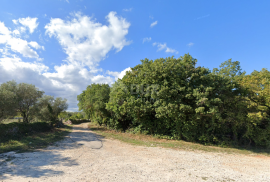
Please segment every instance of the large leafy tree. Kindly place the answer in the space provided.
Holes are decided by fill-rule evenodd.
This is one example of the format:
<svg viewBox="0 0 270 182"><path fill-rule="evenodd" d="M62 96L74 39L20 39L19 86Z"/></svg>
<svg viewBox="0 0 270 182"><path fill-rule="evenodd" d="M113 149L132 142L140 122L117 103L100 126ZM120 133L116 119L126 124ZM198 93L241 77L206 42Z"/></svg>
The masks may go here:
<svg viewBox="0 0 270 182"><path fill-rule="evenodd" d="M197 60L187 54L177 59L170 57L165 59L161 58L154 61L146 59L141 61L143 63L136 66L112 87L109 101L106 108L111 112L113 123L124 130L130 127L140 130L147 131L152 134L156 133L170 135L176 138L180 138L191 141L219 143L224 140L239 139L237 133L241 127L235 120L239 120L244 121L245 114L239 109L245 106L243 102L239 102L236 98L241 96L242 89L239 84L231 79L232 75L237 77L240 68L238 64L230 61L224 63L221 68L213 73L208 69L201 67L196 67Z"/></svg>
<svg viewBox="0 0 270 182"><path fill-rule="evenodd" d="M28 123L30 122L31 116L35 113L31 113L31 109L37 102L39 98L41 98L44 93L44 91L41 91L33 85L31 84L21 83L16 86L16 93L17 107L16 107L18 112L20 112L23 118L23 122Z"/></svg>
<svg viewBox="0 0 270 182"><path fill-rule="evenodd" d="M254 71L249 75L245 76L240 82L243 86L243 87L247 89L248 96L247 97L247 107L249 111L247 116L249 120L248 131L246 134L247 137L253 140L257 143L261 145L266 145L270 146L270 72L264 68L260 71Z"/></svg>
<svg viewBox="0 0 270 182"><path fill-rule="evenodd" d="M232 59L230 59L222 63L219 67L219 70L218 68L214 68L213 71L213 73L220 76L225 77L232 80L238 80L244 77L246 73L245 71L243 72L241 68L240 63L239 61L232 61Z"/></svg>
<svg viewBox="0 0 270 182"><path fill-rule="evenodd" d="M108 123L109 126L115 129L125 130L128 128L132 121L132 112L131 110L136 108L131 108L131 100L134 99L131 94L129 89L121 80L117 80L112 86L111 91L109 96L110 98L107 104L106 103L106 108L109 112L111 117ZM127 102L129 99L129 103Z"/></svg>
<svg viewBox="0 0 270 182"><path fill-rule="evenodd" d="M220 110L220 113L223 119L226 124L222 129L227 130L232 139L237 143L245 140L245 135L247 131L248 120L247 119L248 110L247 105L247 99L246 97L248 93L244 87L240 84L241 80L245 77L246 72L242 71L239 61L233 61L230 59L221 64L218 69L214 68L212 74L211 72L213 78L211 80L218 84L218 87L215 88L218 89L217 95L218 93L223 101L222 106Z"/></svg>
<svg viewBox="0 0 270 182"><path fill-rule="evenodd" d="M110 88L108 84L92 84L87 87L87 88L83 93L77 96L79 109L80 111L82 110L90 119L99 123L100 124L105 123L107 122L109 113L106 109L105 110L106 104L109 100Z"/></svg>
<svg viewBox="0 0 270 182"><path fill-rule="evenodd" d="M33 108L36 117L41 120L44 121L49 121L53 123L57 122L59 114L64 111L68 108L67 100L60 97L54 98L53 96L45 95L44 96L38 99L38 101Z"/></svg>
<svg viewBox="0 0 270 182"><path fill-rule="evenodd" d="M102 115L110 117L101 117L100 124L105 124L117 130L124 130L131 129L154 134L169 135L174 138L182 139L204 143L226 144L230 143L239 144L252 144L264 146L270 146L270 127L269 121L270 107L269 84L270 74L265 68L260 72L254 72L250 75L245 75L240 66L240 62L229 60L221 64L219 68L215 68L212 72L206 68L196 66L197 60L187 54L177 59L173 57L157 59L155 61L146 59L126 73L124 77L113 84L108 98L108 92L104 93L100 87L94 84L88 87L82 94L78 96L79 103L79 107L94 118L101 113L110 113ZM97 104L99 100L101 104Z"/></svg>
<svg viewBox="0 0 270 182"><path fill-rule="evenodd" d="M9 82L1 84L0 87L0 122L4 119L8 117L12 117L16 115L17 112L16 111L17 102L16 95L15 90L16 92L16 82L14 81L9 81Z"/></svg>

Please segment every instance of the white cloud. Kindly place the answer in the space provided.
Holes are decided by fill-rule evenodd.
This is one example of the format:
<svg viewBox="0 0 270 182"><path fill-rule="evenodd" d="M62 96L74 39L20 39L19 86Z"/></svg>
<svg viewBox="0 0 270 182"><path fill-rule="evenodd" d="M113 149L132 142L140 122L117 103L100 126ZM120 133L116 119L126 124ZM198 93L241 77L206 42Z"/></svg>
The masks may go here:
<svg viewBox="0 0 270 182"><path fill-rule="evenodd" d="M150 42L151 41L151 37L145 37L147 38L143 38L143 43L146 42Z"/></svg>
<svg viewBox="0 0 270 182"><path fill-rule="evenodd" d="M1 34L4 35L9 35L11 33L7 27L6 27L4 23L0 21L0 36ZM0 39L0 41L1 41L1 40Z"/></svg>
<svg viewBox="0 0 270 182"><path fill-rule="evenodd" d="M50 37L55 36L63 48L65 52L68 56L67 60L72 63L73 62L79 62L90 67L96 67L101 60L105 58L108 52L113 49L116 49L117 52L122 50L124 46L128 45L132 42L126 40L125 36L128 34L128 30L130 23L123 18L116 16L116 12L111 12L105 17L110 25L103 25L92 20L90 17L81 15L80 13L76 13L73 19L69 21L65 21L59 18L51 19L50 23L45 26L46 32Z"/></svg>
<svg viewBox="0 0 270 182"><path fill-rule="evenodd" d="M27 41L17 37L16 36L18 33L17 29L12 32L7 28L3 22L0 22L0 45L3 44L4 44L5 48L3 49L7 50L4 52L7 54L11 54L7 51L9 50L13 51L13 52L22 54L25 57L40 59L39 56L36 51L35 51L28 46L28 42Z"/></svg>
<svg viewBox="0 0 270 182"><path fill-rule="evenodd" d="M107 15L108 25L103 25L93 20L87 16L83 16L77 13L70 21L65 21L61 19L51 19L50 23L46 25L46 32L51 37L53 36L57 38L64 51L67 55L67 59L60 65L54 66L54 70L50 70L47 66L40 62L25 62L19 57L12 55L4 55L7 50L8 49L12 50L8 42L10 39L18 41L25 41L23 47L35 52L32 48L37 49L44 49L37 42L33 41L28 42L14 37L12 32L0 22L0 36L5 36L0 38L0 44L6 45L4 49L0 49L0 84L13 79L20 83L22 82L34 84L48 95L53 95L57 97L68 98L69 111L77 111L77 95L81 93L89 85L93 83L103 83L112 84L118 78L122 78L129 68L126 69L120 72L111 72L109 71L104 75L97 73L103 69L98 68L98 64L102 59L106 58L108 52L114 49L119 52L125 46L131 43L124 38L127 34L130 23L124 19L116 16L116 13L112 12ZM18 48L16 49L25 55L28 51L23 51ZM1 54L5 56L1 58Z"/></svg>
<svg viewBox="0 0 270 182"><path fill-rule="evenodd" d="M122 50L124 46L128 45L132 42L126 40L125 36L128 34L128 29L131 24L123 18L116 16L116 12L110 12L106 17L109 25L103 25L99 23L87 16L81 15L80 13L76 13L71 20L67 21L57 18L51 19L50 23L45 26L46 32L50 37L56 37L67 56L66 64L54 67L55 72L51 73L44 73L43 75L47 78L54 81L53 83L66 88L70 91L70 96L66 96L70 105L73 105L68 109L76 109L77 107L76 95L80 94L82 90L85 90L87 86L92 83L103 83L112 84L117 78L121 78L126 72L112 72L108 71L107 75L95 74L101 70L97 68L99 62L106 57L108 52L114 49L118 52Z"/></svg>
<svg viewBox="0 0 270 182"><path fill-rule="evenodd" d="M130 12L132 11L132 8L128 8L130 9L123 9L123 11Z"/></svg>
<svg viewBox="0 0 270 182"><path fill-rule="evenodd" d="M43 64L38 62L31 63L27 62L23 62L20 58L16 57L7 57L3 58L0 58L0 84L12 80L16 80L17 83L28 83L33 84L42 90L44 90L46 95L53 95L57 97L68 98L69 110L72 111L77 111L77 98L76 96L86 89L87 85L94 83L104 83L111 84L115 81L114 77L110 76L99 75L95 75L85 68L78 64L64 64L60 66L55 66L55 72L49 72L49 68ZM119 77L121 77L122 72L120 72Z"/></svg>
<svg viewBox="0 0 270 182"><path fill-rule="evenodd" d="M156 51L162 51L160 50L166 49L167 46L166 43L163 44L159 43L155 43L157 42L153 43L153 46L156 46L157 44L158 50Z"/></svg>
<svg viewBox="0 0 270 182"><path fill-rule="evenodd" d="M25 27L27 27L28 28L30 33L32 34L37 27L39 23L37 21L38 18L32 18L29 17L25 18L20 18L17 20L12 20L14 24L16 24L17 26L18 22Z"/></svg>
<svg viewBox="0 0 270 182"><path fill-rule="evenodd" d="M191 42L186 45L189 47L190 47L194 45L195 44Z"/></svg>
<svg viewBox="0 0 270 182"><path fill-rule="evenodd" d="M178 54L178 51L174 49L169 48L167 47L165 51L165 52L170 53L174 53Z"/></svg>
<svg viewBox="0 0 270 182"><path fill-rule="evenodd" d="M124 77L127 71L131 71L131 68L129 67L124 70L120 72L107 71L106 73L109 75L111 75L115 77L115 80L118 80L118 78L121 79Z"/></svg>
<svg viewBox="0 0 270 182"><path fill-rule="evenodd" d="M154 21L156 22L151 23L150 27L155 27L153 26L157 25L158 21Z"/></svg>
<svg viewBox="0 0 270 182"><path fill-rule="evenodd" d="M69 3L69 0L66 0L67 3Z"/></svg>
<svg viewBox="0 0 270 182"><path fill-rule="evenodd" d="M28 43L30 46L36 49L41 49L45 50L44 46L40 46L37 42L32 41Z"/></svg>
<svg viewBox="0 0 270 182"><path fill-rule="evenodd" d="M12 20L13 23L17 25L18 24L18 20Z"/></svg>
<svg viewBox="0 0 270 182"><path fill-rule="evenodd" d="M22 34L23 33L26 31L26 28L24 27L20 27L19 30Z"/></svg>
<svg viewBox="0 0 270 182"><path fill-rule="evenodd" d="M20 32L18 30L14 30L13 33L15 35L20 35Z"/></svg>
<svg viewBox="0 0 270 182"><path fill-rule="evenodd" d="M178 54L179 52L177 50L167 47L167 45L165 42L164 44L155 42L154 41L153 46L157 46L158 48L157 52L158 51L165 50L165 52L170 53L174 53Z"/></svg>
<svg viewBox="0 0 270 182"><path fill-rule="evenodd" d="M33 63L25 62L21 61L21 59L17 57L9 58L11 57L3 57L5 58L0 58L0 67L5 70L8 71L12 71L14 75L15 74L21 74L21 72L24 69L31 69L31 70L36 72L40 74L44 72L48 71L49 68L46 66L40 63ZM19 68L21 71L17 72L18 70Z"/></svg>

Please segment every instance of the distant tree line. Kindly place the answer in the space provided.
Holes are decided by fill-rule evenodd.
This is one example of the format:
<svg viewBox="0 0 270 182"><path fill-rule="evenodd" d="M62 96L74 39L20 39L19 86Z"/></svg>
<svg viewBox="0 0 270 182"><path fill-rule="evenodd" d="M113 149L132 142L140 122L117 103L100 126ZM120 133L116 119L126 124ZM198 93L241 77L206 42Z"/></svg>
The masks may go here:
<svg viewBox="0 0 270 182"><path fill-rule="evenodd" d="M58 116L58 118L59 118L66 121L69 120L81 120L86 118L86 116L84 112L69 112L63 111L65 112L61 112Z"/></svg>
<svg viewBox="0 0 270 182"><path fill-rule="evenodd" d="M0 122L5 119L12 118L19 115L23 118L23 123L29 123L36 120L43 121L48 121L52 123L52 124L58 121L58 116L60 113L68 108L67 100L59 97L57 98L48 95L44 95L44 91L41 91L33 85L31 84L22 83L18 84L14 81L10 81L0 85Z"/></svg>
<svg viewBox="0 0 270 182"><path fill-rule="evenodd" d="M84 112L86 117L101 125L105 125L116 130L140 132L161 136L168 136L174 139L179 139L206 144L227 145L252 145L257 146L270 147L270 92L269 85L270 73L266 68L259 71L255 71L248 75L240 69L240 62L231 60L226 61L212 71L204 67L196 66L197 60L188 54L177 59L173 57L154 60L143 59L140 64L131 69L122 79L118 79L111 87L106 84L91 84L77 97L79 109Z"/></svg>

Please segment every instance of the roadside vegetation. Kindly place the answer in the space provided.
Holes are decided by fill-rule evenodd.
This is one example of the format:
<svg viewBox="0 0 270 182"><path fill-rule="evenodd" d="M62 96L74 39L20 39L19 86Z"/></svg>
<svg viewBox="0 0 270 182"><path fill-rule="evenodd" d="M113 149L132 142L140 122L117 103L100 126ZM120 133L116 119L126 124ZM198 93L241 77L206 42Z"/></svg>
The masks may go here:
<svg viewBox="0 0 270 182"><path fill-rule="evenodd" d="M60 128L55 127L53 128L46 122L41 122L31 123L26 125L25 123L16 123L14 122L9 124L3 125L0 126L0 131L2 134L0 138L0 153L9 152L9 151L24 152L31 151L35 149L39 149L44 148L64 138L71 130L71 126L66 125ZM10 133L7 135L3 135L3 133Z"/></svg>
<svg viewBox="0 0 270 182"><path fill-rule="evenodd" d="M226 147L224 146L222 147L209 144L210 145L204 145L199 143L187 142L183 140L176 140L172 139L168 136L161 137L157 135L152 135L140 133L135 133L131 131L126 131L126 132L114 130L105 126L101 126L97 123L92 122L88 124L88 128L103 137L110 139L114 139L133 145L149 147L156 147L169 148L177 150L199 151L210 152L214 152L232 154L240 154L247 155L262 156L260 155L270 156L270 149L268 148L249 146L233 146L235 147L230 146Z"/></svg>
<svg viewBox="0 0 270 182"><path fill-rule="evenodd" d="M68 106L65 99L60 98L54 98L53 96L45 95L43 91L41 91L33 85L24 83L17 84L15 81L10 81L0 85L0 153L13 150L22 151L32 150L31 149L44 147L51 143L60 139L68 133L69 127L63 125L62 120L58 117L60 113L66 110Z"/></svg>
<svg viewBox="0 0 270 182"><path fill-rule="evenodd" d="M122 79L118 79L111 87L106 84L91 84L77 97L79 109L85 113L85 118L106 127L117 131L147 134L161 138L179 140L198 143L205 145L212 145L226 147L232 146L237 148L241 147L270 148L270 90L269 85L270 73L266 68L259 71L255 71L248 75L242 71L239 62L230 60L226 61L220 65L220 68L216 68L212 70L196 65L197 60L188 54L177 59L173 57L154 60L143 59L140 64L131 69Z"/></svg>

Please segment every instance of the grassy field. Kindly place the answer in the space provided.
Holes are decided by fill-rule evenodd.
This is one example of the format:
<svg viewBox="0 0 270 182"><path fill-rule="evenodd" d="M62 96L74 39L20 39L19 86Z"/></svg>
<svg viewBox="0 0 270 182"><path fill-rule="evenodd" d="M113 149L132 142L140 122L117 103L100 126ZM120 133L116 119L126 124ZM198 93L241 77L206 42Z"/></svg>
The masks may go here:
<svg viewBox="0 0 270 182"><path fill-rule="evenodd" d="M0 153L2 153L12 151L22 152L31 151L35 149L45 148L46 147L51 144L64 138L71 130L71 126L66 126L63 128L54 128L49 131L43 132L37 132L32 134L28 136L23 136L18 139L14 139L6 140L6 138L3 142L0 137Z"/></svg>
<svg viewBox="0 0 270 182"><path fill-rule="evenodd" d="M232 154L243 154L248 155L246 154L257 155L265 155L269 156L270 154L270 149L247 148L227 148L212 146L207 146L200 144L182 141L183 140L174 140L160 139L156 137L149 135L139 134L127 133L117 132L113 130L107 129L106 127L100 126L94 123L90 123L89 126L90 129L98 134L102 135L106 138L110 138L119 140L130 144L142 146L152 147L156 147L171 148L181 150L201 151L212 152L218 152Z"/></svg>

